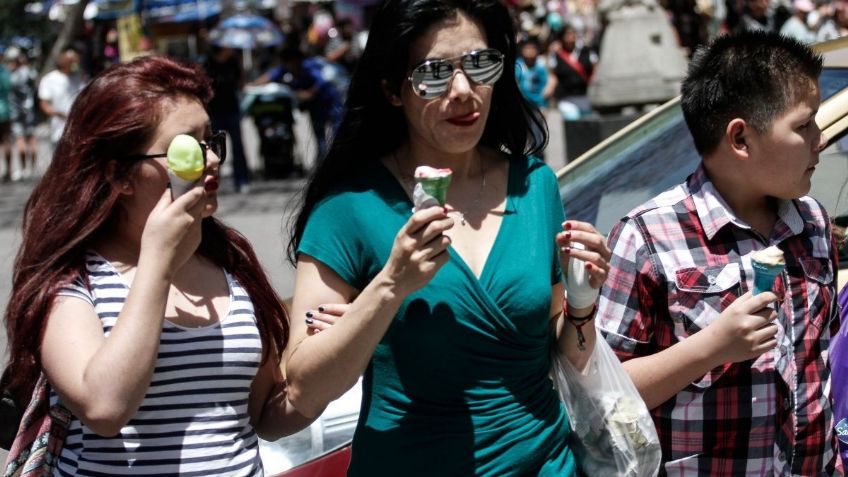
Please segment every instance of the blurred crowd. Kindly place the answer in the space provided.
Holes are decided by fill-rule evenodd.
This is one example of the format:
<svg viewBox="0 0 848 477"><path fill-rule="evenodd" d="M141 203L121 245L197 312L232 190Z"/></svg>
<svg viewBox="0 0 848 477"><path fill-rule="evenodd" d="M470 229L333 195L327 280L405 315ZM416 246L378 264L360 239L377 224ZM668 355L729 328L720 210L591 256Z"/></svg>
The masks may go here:
<svg viewBox="0 0 848 477"><path fill-rule="evenodd" d="M215 25L202 26L196 34L198 49L189 59L202 63L214 81L216 97L209 109L215 128L228 131L233 152L233 182L236 191L249 192L252 172L246 162L240 124L244 115L253 116L259 135L262 156L282 148L285 157L264 164L265 175L285 175L304 171L304 160L296 161L294 150L294 119L300 114L308 115L312 137L296 139L314 141L316 158L322 155L340 117L347 83L367 40L367 26L375 5L354 16L332 3L303 4L297 14L275 22L286 40L274 46L244 50L213 44L208 33ZM558 110L565 121L597 115L586 96L600 60L602 40L612 12L637 5L662 8L683 52L690 55L696 47L725 32L756 29L776 31L809 43L841 37L848 31L848 0L505 0L517 26L520 56L517 60L516 79L526 98L542 108ZM117 31L114 25L90 29L59 57L56 70L40 74L32 64L41 64L40 52L16 45L6 46L0 68L0 154L3 158L0 176L4 182L32 177L37 172L38 156L38 131L52 143L60 136L66 112L86 79L121 59ZM275 96L279 102L274 110L260 101L270 98L268 84L282 85ZM145 51L155 51L155 41L144 35L141 39Z"/></svg>
<svg viewBox="0 0 848 477"><path fill-rule="evenodd" d="M611 12L636 5L659 6L663 8L685 54L690 57L697 47L724 33L751 30L773 31L810 43L835 39L848 33L848 2L842 0L599 0L511 0L510 4L517 22L522 47L517 79L526 97L537 105L558 107L564 119L575 119L594 113L585 94L600 57L602 40Z"/></svg>

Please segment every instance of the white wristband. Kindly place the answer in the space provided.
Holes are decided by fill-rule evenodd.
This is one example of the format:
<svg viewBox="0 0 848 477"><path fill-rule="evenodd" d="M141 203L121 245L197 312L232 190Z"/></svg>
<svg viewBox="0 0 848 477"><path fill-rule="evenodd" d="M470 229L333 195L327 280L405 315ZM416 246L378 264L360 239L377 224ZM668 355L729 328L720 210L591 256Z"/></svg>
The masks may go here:
<svg viewBox="0 0 848 477"><path fill-rule="evenodd" d="M566 298L570 306L577 309L587 308L594 305L599 295L599 288L593 288L589 282L589 274L585 266L585 261L570 257L569 259L565 282L566 294ZM572 242L571 249L584 249L583 244L576 242Z"/></svg>

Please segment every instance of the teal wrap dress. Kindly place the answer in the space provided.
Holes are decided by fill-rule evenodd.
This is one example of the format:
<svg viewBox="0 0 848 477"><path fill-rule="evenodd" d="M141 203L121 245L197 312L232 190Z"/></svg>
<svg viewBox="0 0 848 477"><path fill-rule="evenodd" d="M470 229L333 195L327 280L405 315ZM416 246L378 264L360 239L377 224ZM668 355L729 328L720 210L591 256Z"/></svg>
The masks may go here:
<svg viewBox="0 0 848 477"><path fill-rule="evenodd" d="M570 431L568 416L549 379L551 335L549 321L552 285L562 281L555 240L564 219L556 178L550 168L535 159L516 157L510 159L506 210L502 224L479 279L452 248L449 261L426 286L407 297L376 350L364 376L361 412L353 443L349 477L408 476L574 476L575 460L567 444ZM380 162L376 167L341 184L315 207L308 222L298 251L321 261L355 289L363 290L387 262L396 234L411 216L412 204L396 179Z"/></svg>

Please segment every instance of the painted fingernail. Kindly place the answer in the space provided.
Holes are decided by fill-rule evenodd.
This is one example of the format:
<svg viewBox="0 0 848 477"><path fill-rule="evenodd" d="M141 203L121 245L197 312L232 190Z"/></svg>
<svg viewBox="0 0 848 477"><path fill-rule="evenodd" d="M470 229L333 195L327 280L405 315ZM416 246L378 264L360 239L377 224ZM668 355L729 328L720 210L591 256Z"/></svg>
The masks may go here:
<svg viewBox="0 0 848 477"><path fill-rule="evenodd" d="M445 215L447 215L449 211L447 207L445 206L444 205L443 210Z"/></svg>
<svg viewBox="0 0 848 477"><path fill-rule="evenodd" d="M570 232L566 232L564 235L564 236L566 239L570 239L571 238L571 234Z"/></svg>
<svg viewBox="0 0 848 477"><path fill-rule="evenodd" d="M571 223L566 221L564 224L565 231L566 230L570 230L572 227Z"/></svg>
<svg viewBox="0 0 848 477"><path fill-rule="evenodd" d="M323 313L325 310L323 306L319 306L318 309L319 312Z"/></svg>
<svg viewBox="0 0 848 477"><path fill-rule="evenodd" d="M592 268L592 264L590 262L586 262L585 264L585 268L587 269L591 269Z"/></svg>
<svg viewBox="0 0 848 477"><path fill-rule="evenodd" d="M307 318L313 318L314 315L313 314L311 311L307 311L305 314Z"/></svg>
<svg viewBox="0 0 848 477"><path fill-rule="evenodd" d="M311 318L307 318L306 317L305 322L307 325L315 323L313 322L315 321Z"/></svg>
<svg viewBox="0 0 848 477"><path fill-rule="evenodd" d="M571 247L562 247L562 252L569 254L570 254L571 250Z"/></svg>

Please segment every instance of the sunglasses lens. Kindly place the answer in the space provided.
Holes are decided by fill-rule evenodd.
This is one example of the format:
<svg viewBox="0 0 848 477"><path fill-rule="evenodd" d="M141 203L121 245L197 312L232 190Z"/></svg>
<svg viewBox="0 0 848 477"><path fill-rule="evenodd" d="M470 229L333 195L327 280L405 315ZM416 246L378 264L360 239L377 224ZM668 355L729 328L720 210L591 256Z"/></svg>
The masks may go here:
<svg viewBox="0 0 848 477"><path fill-rule="evenodd" d="M210 141L210 147L215 154L219 159L220 163L224 162L226 158L226 137L225 133L221 132L216 132L212 137Z"/></svg>
<svg viewBox="0 0 848 477"><path fill-rule="evenodd" d="M493 84L499 79L503 71L503 55L495 49L488 49L466 55L462 59L462 66L465 73L475 83L488 85Z"/></svg>
<svg viewBox="0 0 848 477"><path fill-rule="evenodd" d="M452 60L443 59L429 60L414 68L411 74L410 79L414 92L424 99L433 99L445 93L452 78L454 68ZM495 83L501 76L503 71L503 56L497 49L486 49L463 55L460 60L461 67L467 77L476 84L490 85Z"/></svg>
<svg viewBox="0 0 848 477"><path fill-rule="evenodd" d="M448 84L451 78L453 67L451 63L444 60L432 60L424 63L412 70L411 83L414 90L421 98L434 98L442 94L447 90Z"/></svg>

